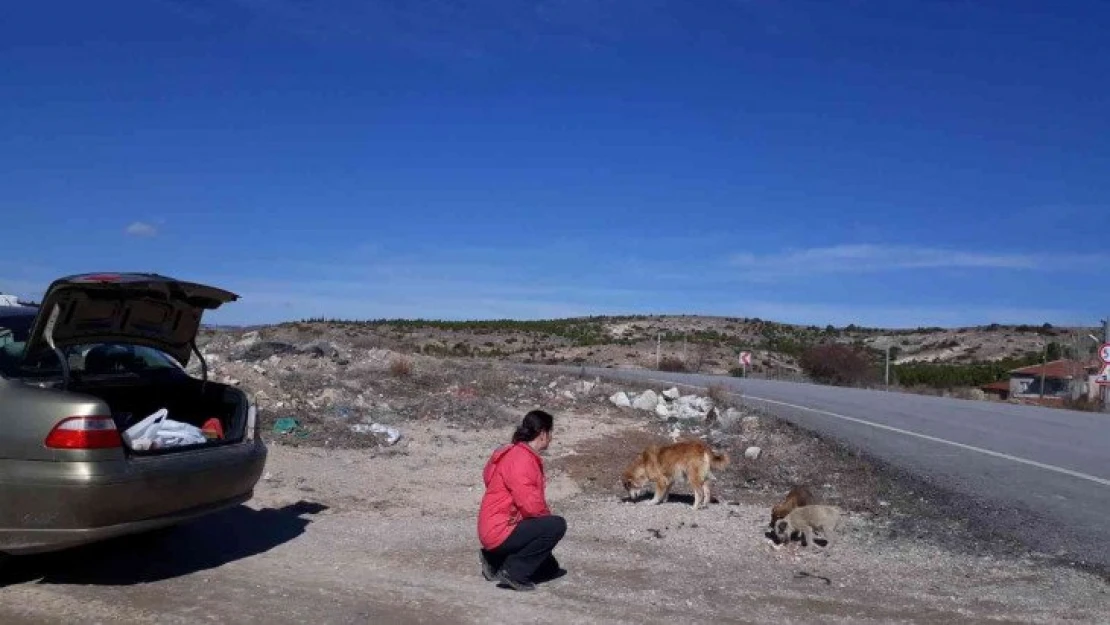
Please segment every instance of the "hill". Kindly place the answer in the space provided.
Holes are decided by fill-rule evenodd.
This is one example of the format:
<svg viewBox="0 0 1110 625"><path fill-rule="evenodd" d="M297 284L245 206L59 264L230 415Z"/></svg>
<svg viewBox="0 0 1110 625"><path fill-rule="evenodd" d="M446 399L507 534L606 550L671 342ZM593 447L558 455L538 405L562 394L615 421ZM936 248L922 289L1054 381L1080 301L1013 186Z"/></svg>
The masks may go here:
<svg viewBox="0 0 1110 625"><path fill-rule="evenodd" d="M1044 325L993 325L976 327L895 329L794 325L753 318L669 315L665 316L606 316L542 320L509 320L448 321L413 319L385 319L361 321L315 319L280 324L270 328L283 334L291 331L304 340L321 339L334 340L364 348L377 348L439 356L471 357L531 363L583 363L612 367L661 368L725 374L737 368L739 351L753 352L752 373L784 378L800 374L799 358L810 347L827 342L854 345L881 362L889 347L893 365L916 366L920 363L967 366L991 363L1006 366L1038 362L1043 355L1048 358L1093 353L1094 343L1088 336L1092 328L1063 328Z"/></svg>

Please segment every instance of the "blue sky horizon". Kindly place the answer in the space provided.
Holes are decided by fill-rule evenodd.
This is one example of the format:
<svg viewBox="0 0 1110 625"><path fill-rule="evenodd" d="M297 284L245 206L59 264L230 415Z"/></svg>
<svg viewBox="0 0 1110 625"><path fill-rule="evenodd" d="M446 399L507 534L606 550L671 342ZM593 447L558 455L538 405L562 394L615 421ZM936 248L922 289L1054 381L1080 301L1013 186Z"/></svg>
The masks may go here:
<svg viewBox="0 0 1110 625"><path fill-rule="evenodd" d="M308 318L531 319L614 314L697 314L761 318L792 323L902 327L1015 323L1093 326L1110 313L1110 294L1099 272L1110 265L1104 225L1110 211L1110 5L1097 2L932 2L716 0L700 3L561 0L460 4L444 0L305 3L294 0L120 0L112 12L75 0L46 0L10 6L0 27L0 205L7 253L0 259L0 291L35 299L56 276L93 271L150 271L229 288L244 298L205 319L210 323L249 324Z"/></svg>

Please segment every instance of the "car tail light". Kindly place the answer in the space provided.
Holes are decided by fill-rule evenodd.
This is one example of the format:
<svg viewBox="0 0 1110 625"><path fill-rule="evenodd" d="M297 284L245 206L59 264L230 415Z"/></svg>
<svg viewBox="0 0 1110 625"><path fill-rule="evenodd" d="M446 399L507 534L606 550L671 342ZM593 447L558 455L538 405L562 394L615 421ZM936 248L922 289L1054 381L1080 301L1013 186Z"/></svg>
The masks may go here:
<svg viewBox="0 0 1110 625"><path fill-rule="evenodd" d="M80 416L64 419L54 427L45 440L45 447L56 449L98 449L122 447L122 439L114 421L111 417L103 416Z"/></svg>

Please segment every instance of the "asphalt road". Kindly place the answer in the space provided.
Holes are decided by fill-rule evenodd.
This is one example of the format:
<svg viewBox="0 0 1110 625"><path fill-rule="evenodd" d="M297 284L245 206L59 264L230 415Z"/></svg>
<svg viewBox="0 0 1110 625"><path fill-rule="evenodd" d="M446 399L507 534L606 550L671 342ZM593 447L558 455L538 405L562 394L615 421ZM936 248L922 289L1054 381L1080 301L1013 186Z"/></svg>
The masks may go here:
<svg viewBox="0 0 1110 625"><path fill-rule="evenodd" d="M710 383L725 384L747 403L902 469L950 494L973 524L990 524L987 529L1020 540L1031 548L1110 573L1110 414L1084 412L766 380L605 368L543 367L628 381L680 383L703 388Z"/></svg>

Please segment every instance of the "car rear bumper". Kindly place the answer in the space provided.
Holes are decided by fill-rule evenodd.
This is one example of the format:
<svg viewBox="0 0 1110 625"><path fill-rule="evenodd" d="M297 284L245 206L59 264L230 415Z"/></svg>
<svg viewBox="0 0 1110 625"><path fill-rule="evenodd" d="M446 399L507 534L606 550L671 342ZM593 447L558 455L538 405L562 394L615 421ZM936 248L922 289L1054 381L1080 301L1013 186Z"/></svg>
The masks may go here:
<svg viewBox="0 0 1110 625"><path fill-rule="evenodd" d="M266 446L260 441L159 457L112 462L32 462L8 463L0 468L0 553L19 554L52 551L108 538L165 527L248 501L263 472L267 455Z"/></svg>

